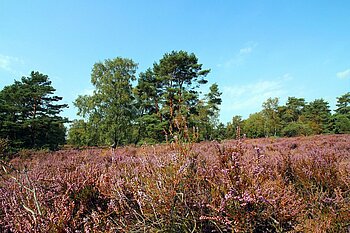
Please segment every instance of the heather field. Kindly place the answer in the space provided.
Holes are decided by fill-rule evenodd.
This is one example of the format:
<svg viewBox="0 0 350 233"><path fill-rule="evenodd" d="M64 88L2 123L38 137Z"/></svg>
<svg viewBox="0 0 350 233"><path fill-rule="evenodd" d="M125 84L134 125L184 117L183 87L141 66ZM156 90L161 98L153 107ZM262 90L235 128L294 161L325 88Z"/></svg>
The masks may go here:
<svg viewBox="0 0 350 233"><path fill-rule="evenodd" d="M115 150L97 148L80 150L68 149L55 152L21 152L21 156L7 163L2 164L0 183L0 232L7 232L349 232L350 225L350 135L328 135L285 139L232 140L221 142L204 142L197 144L172 143L167 145L119 148Z"/></svg>

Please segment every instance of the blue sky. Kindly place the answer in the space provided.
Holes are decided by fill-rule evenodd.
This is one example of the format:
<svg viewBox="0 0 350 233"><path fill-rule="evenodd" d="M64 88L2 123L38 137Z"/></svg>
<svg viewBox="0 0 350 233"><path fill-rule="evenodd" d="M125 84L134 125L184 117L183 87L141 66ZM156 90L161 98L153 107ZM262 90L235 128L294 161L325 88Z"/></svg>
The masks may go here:
<svg viewBox="0 0 350 233"><path fill-rule="evenodd" d="M323 98L329 102L334 110L337 97L350 91L350 1L297 0L235 1L183 0L173 1L161 0L143 1L139 0L79 1L0 0L0 89L34 70L49 75L57 92L71 107L62 113L71 119L77 116L72 103L79 94L91 93L90 75L93 64L108 58L123 57L130 58L139 64L138 72L144 71L167 52L174 50L183 50L195 53L204 67L210 69L208 89L210 84L216 82L222 92L221 122L227 123L235 115L241 115L246 119L250 114L261 110L262 103L269 97L280 97L280 103L284 104L288 96L303 97L309 102L317 98Z"/></svg>

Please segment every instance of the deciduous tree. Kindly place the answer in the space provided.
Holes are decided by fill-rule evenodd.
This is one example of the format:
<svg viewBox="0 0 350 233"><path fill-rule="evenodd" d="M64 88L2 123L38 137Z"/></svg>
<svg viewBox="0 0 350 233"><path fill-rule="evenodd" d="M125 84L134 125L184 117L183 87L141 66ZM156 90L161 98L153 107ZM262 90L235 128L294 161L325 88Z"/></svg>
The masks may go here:
<svg viewBox="0 0 350 233"><path fill-rule="evenodd" d="M86 95L78 97L74 103L78 110L78 114L87 118L88 131L93 131L96 145L104 145L112 143L121 144L131 143L131 128L135 113L134 102L131 82L137 79L135 75L137 66L137 64L129 59L118 57L114 59L108 59L103 62L99 62L94 65L91 76L91 82L95 88L93 95L89 96Z"/></svg>
<svg viewBox="0 0 350 233"><path fill-rule="evenodd" d="M264 116L265 121L264 124L265 132L265 136L269 136L272 135L277 136L277 134L280 122L280 119L278 115L279 98L268 98L262 105L263 108L262 112Z"/></svg>

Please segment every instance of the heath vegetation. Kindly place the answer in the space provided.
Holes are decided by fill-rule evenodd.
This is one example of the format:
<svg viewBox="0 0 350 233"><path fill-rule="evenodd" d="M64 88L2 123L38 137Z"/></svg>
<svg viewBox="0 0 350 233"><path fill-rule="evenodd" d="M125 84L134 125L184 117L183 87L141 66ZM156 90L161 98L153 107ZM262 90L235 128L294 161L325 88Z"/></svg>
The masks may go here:
<svg viewBox="0 0 350 233"><path fill-rule="evenodd" d="M70 149L53 152L26 152L25 156L15 158L8 163L2 162L2 168L0 184L0 231L5 232L346 232L350 226L350 156L350 135L332 135L281 139L246 139L217 142L187 143L177 142L162 145L135 147L128 146L114 150L97 148L93 148L82 150Z"/></svg>

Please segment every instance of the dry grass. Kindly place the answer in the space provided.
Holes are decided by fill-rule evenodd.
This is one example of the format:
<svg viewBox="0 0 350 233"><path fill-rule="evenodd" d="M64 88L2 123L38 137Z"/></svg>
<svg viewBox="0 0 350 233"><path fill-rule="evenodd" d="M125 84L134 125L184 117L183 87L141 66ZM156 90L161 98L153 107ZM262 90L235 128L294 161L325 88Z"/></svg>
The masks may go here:
<svg viewBox="0 0 350 233"><path fill-rule="evenodd" d="M0 232L7 232L348 232L350 225L350 135L331 135L286 139L264 139L240 141L206 142L195 144L184 144L162 145L136 148L130 147L120 148L113 152L107 149L65 150L54 152L37 152L12 160L11 164L17 171L5 165L0 180Z"/></svg>

